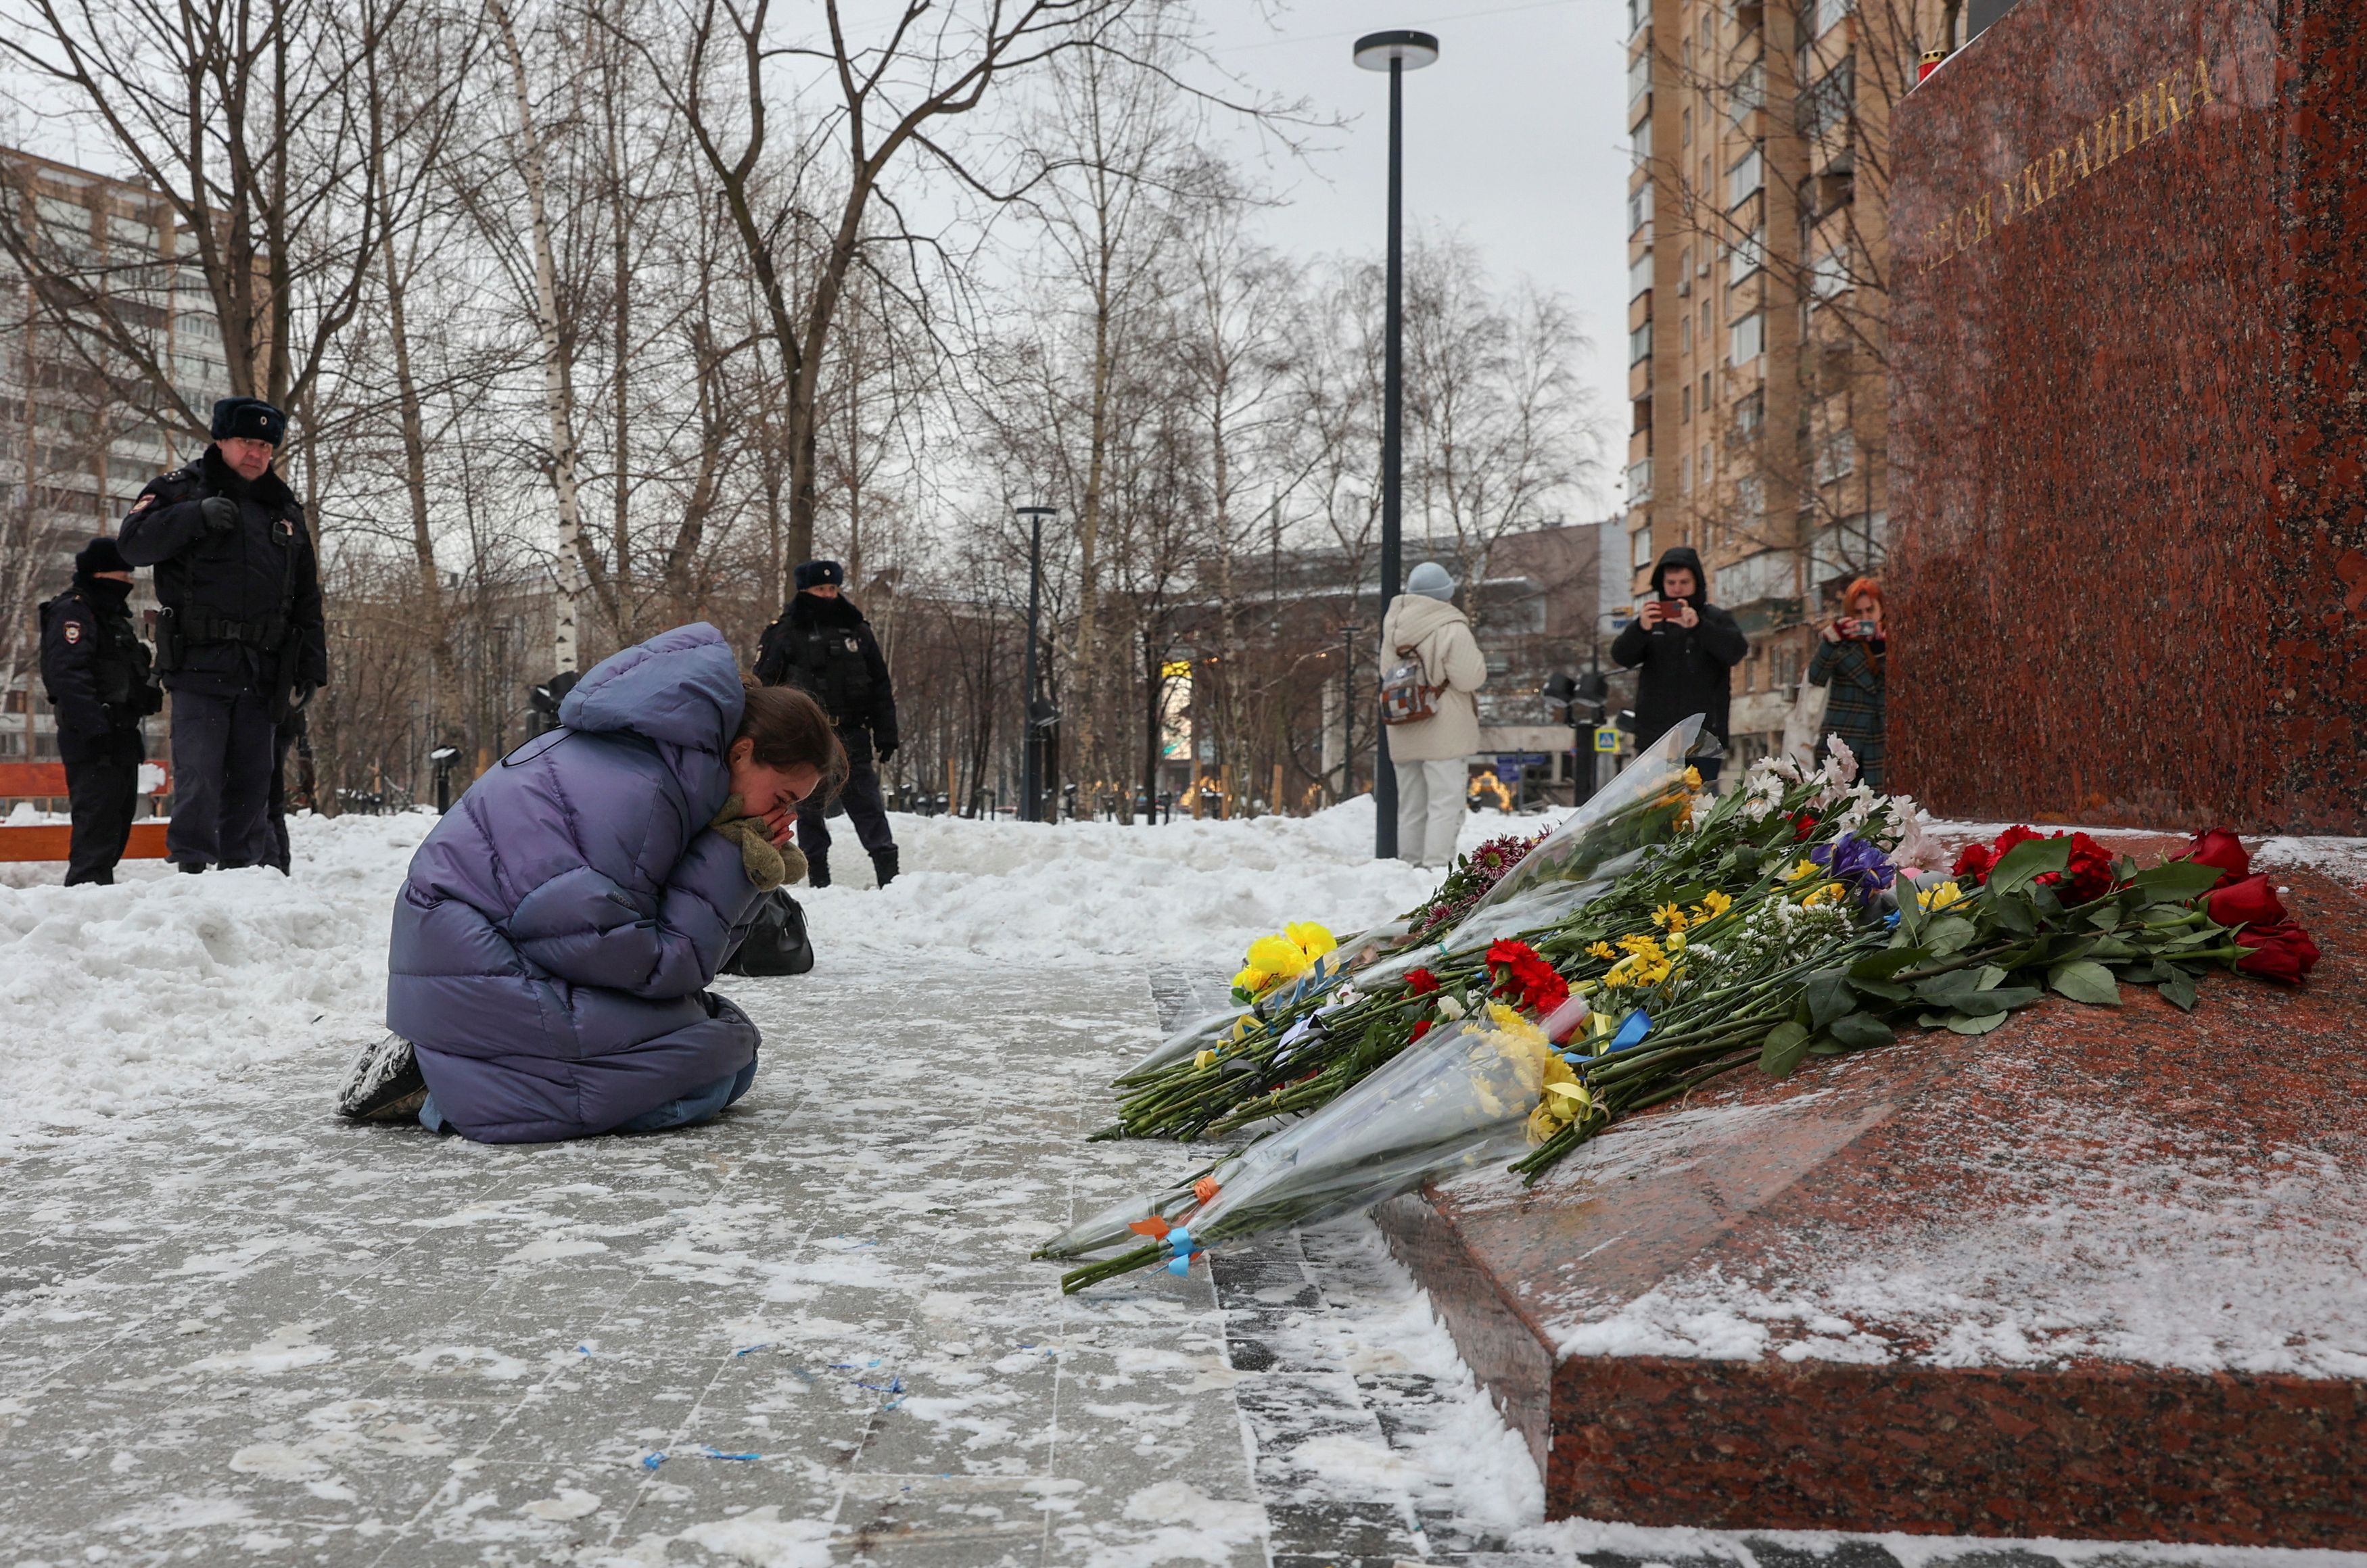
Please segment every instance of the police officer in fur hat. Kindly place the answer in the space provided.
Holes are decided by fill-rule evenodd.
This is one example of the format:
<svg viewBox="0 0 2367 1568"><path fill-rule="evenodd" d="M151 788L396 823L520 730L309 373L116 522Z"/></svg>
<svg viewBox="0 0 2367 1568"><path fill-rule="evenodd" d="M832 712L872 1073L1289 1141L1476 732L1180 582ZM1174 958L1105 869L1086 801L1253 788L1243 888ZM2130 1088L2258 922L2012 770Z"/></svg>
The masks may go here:
<svg viewBox="0 0 2367 1568"><path fill-rule="evenodd" d="M872 859L878 885L885 887L899 873L899 851L892 839L876 765L891 758L900 743L889 671L869 624L853 600L844 595L844 569L834 560L816 559L795 568L796 592L781 617L764 632L754 673L765 684L795 684L816 697L832 720L849 759L849 773L839 797L861 843ZM816 791L800 806L798 828L810 886L828 886L831 881L825 791Z"/></svg>
<svg viewBox="0 0 2367 1568"><path fill-rule="evenodd" d="M259 398L233 397L214 404L210 444L197 460L148 484L123 521L118 539L127 562L153 566L160 605L157 663L173 700L174 807L166 835L167 855L183 872L275 863L278 859L266 819L271 772L283 753L278 735L327 677L325 635L315 551L302 509L272 464L286 434L287 415Z"/></svg>
<svg viewBox="0 0 2367 1568"><path fill-rule="evenodd" d="M142 720L163 708L163 692L153 682L151 657L127 609L134 575L113 539L99 536L76 555L73 586L40 606L40 672L56 717L59 752L66 772L72 822L66 885L108 885L126 847L136 810L139 770L145 754Z"/></svg>

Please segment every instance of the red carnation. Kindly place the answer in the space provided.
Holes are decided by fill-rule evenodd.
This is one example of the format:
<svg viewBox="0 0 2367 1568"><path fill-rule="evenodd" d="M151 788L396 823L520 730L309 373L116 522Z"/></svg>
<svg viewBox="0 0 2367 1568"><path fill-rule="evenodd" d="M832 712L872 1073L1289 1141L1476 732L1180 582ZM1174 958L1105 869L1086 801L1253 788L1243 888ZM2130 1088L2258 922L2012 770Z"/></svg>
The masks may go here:
<svg viewBox="0 0 2367 1568"><path fill-rule="evenodd" d="M1415 1023L1409 1039L1409 1043L1421 1040L1433 1028L1433 1021L1428 1019L1424 1019Z"/></svg>
<svg viewBox="0 0 2367 1568"><path fill-rule="evenodd" d="M2194 838L2187 853L2182 858L2219 868L2223 874L2217 886L2224 886L2230 882L2242 879L2250 874L2249 856L2237 834L2223 828L2214 828Z"/></svg>
<svg viewBox="0 0 2367 1568"><path fill-rule="evenodd" d="M1817 825L1817 819L1810 812L1801 812L1794 816L1793 824L1795 842L1806 840L1811 836Z"/></svg>
<svg viewBox="0 0 2367 1568"><path fill-rule="evenodd" d="M1494 992L1499 998L1515 1001L1539 1014L1549 1012L1569 998L1569 983L1528 944L1505 938L1489 945L1486 963L1497 976Z"/></svg>
<svg viewBox="0 0 2367 1568"><path fill-rule="evenodd" d="M2266 875L2250 875L2233 882L2224 882L2208 895L2207 905L2210 919L2219 925L2233 928L2278 925L2289 918Z"/></svg>
<svg viewBox="0 0 2367 1568"><path fill-rule="evenodd" d="M1953 875L1961 881L1968 878L1976 885L1985 884L1990 872L2006 852L2020 843L2038 839L2040 835L2027 826L2015 826L2005 830L1993 844L1974 843L1966 846L1959 854L1952 869Z"/></svg>
<svg viewBox="0 0 2367 1568"><path fill-rule="evenodd" d="M2116 868L2111 854L2083 831L2071 834L2072 848L2064 874L2046 874L2036 879L2040 883L2058 884L2057 896L2065 905L2077 905L2088 902L2110 893L2116 880Z"/></svg>
<svg viewBox="0 0 2367 1568"><path fill-rule="evenodd" d="M2300 983L2320 957L2319 951L2302 927L2286 920L2278 924L2248 926L2236 932L2235 942L2249 951L2235 965L2241 972L2292 983Z"/></svg>
<svg viewBox="0 0 2367 1568"><path fill-rule="evenodd" d="M1437 992L1441 987L1440 983L1434 975L1425 967L1413 969L1406 975L1408 995L1421 997Z"/></svg>

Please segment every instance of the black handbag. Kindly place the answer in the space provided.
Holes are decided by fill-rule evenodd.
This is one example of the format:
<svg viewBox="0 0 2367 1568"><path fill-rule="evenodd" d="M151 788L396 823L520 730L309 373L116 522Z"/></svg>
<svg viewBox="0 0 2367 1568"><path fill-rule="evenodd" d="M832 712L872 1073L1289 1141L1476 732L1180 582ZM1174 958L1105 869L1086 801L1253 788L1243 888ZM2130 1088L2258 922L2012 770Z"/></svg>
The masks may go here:
<svg viewBox="0 0 2367 1568"><path fill-rule="evenodd" d="M738 947L724 959L720 972L756 977L796 976L807 973L814 966L815 957L800 905L785 890L776 889L762 896L755 917Z"/></svg>

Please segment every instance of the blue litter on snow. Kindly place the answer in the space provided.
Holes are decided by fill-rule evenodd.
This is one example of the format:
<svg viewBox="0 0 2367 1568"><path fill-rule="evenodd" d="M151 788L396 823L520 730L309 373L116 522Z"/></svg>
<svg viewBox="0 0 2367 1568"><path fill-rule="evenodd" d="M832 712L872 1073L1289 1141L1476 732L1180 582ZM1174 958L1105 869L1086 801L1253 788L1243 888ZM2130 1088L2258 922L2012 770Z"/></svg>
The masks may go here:
<svg viewBox="0 0 2367 1568"><path fill-rule="evenodd" d="M643 1468L652 1472L656 1471L669 1457L667 1453L662 1450L644 1455L640 1461Z"/></svg>

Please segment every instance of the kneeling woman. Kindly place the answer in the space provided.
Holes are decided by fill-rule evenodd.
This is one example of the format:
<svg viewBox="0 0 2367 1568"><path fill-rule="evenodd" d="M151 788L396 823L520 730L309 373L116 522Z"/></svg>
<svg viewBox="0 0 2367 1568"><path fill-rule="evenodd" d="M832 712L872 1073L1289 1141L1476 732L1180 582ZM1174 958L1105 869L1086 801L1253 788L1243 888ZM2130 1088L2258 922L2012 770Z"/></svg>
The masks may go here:
<svg viewBox="0 0 2367 1568"><path fill-rule="evenodd" d="M474 783L416 852L393 916L387 1022L397 1037L376 1054L391 1059L407 1040L416 1063L364 1058L341 1110L377 1120L425 1090L419 1121L484 1143L538 1142L688 1124L710 1117L745 1092L753 1077L760 1032L740 1009L705 990L753 914L761 893L802 873L796 850L783 848L798 802L844 770L844 754L820 705L793 688L745 687L723 635L703 622L667 632L599 663L563 700L558 729L520 748Z"/></svg>

